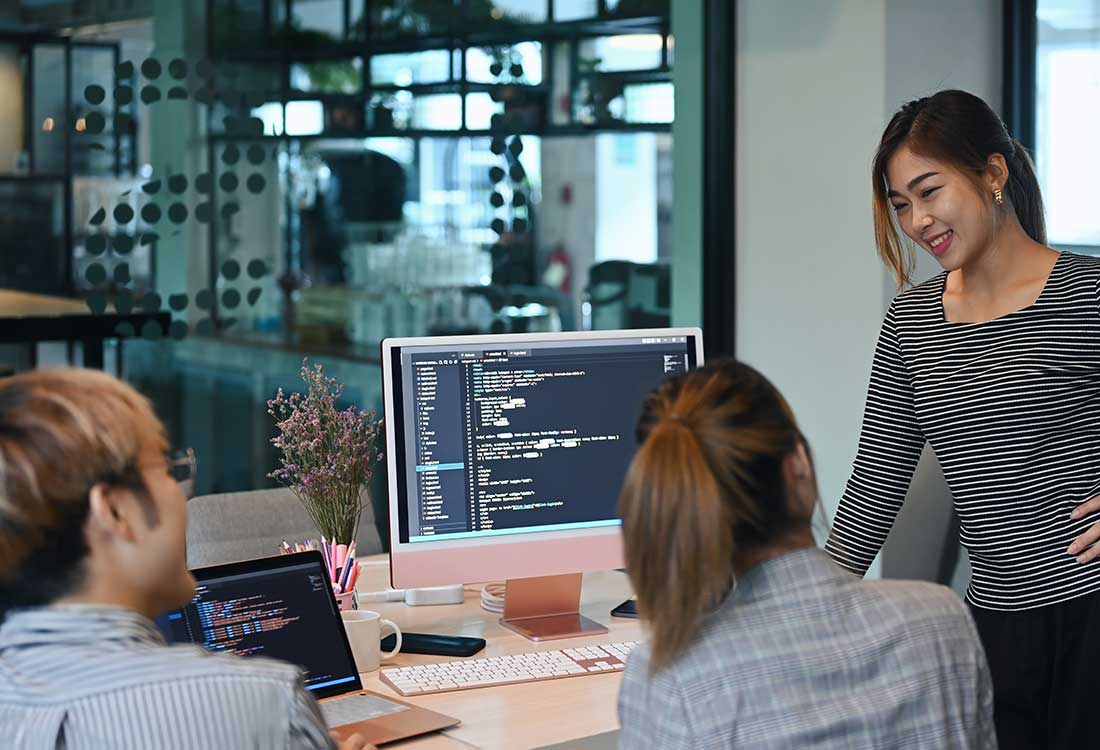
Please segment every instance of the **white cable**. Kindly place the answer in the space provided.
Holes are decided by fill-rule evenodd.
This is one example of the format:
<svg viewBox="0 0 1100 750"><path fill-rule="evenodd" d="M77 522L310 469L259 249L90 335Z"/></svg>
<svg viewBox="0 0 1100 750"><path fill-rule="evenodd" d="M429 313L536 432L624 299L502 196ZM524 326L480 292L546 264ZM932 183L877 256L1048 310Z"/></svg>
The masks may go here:
<svg viewBox="0 0 1100 750"><path fill-rule="evenodd" d="M488 583L481 589L481 607L489 612L498 613L502 613L504 609L506 584L502 583Z"/></svg>
<svg viewBox="0 0 1100 750"><path fill-rule="evenodd" d="M359 602L369 601L373 602L384 601L398 601L403 602L405 599L405 589L390 589L381 591L365 592L358 593Z"/></svg>

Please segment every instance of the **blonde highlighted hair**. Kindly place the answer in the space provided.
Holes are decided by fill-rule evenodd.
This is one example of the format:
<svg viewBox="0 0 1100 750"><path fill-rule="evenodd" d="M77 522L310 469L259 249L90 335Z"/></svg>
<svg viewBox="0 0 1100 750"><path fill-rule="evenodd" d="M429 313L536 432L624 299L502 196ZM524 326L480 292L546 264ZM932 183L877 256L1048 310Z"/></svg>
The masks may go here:
<svg viewBox="0 0 1100 750"><path fill-rule="evenodd" d="M163 428L148 401L128 384L96 370L62 368L36 371L0 380L0 610L47 603L75 587L81 580L87 548L83 533L90 489L98 483L131 487L142 498L147 520L156 523L155 506L148 500L137 464L139 455L145 449L164 450L167 446Z"/></svg>
<svg viewBox="0 0 1100 750"><path fill-rule="evenodd" d="M641 612L651 630L651 668L655 671L677 657L696 633L708 609L720 602L733 583L735 558L747 551L764 547L787 534L810 524L793 510L783 468L785 459L805 443L787 402L764 376L742 362L720 361L665 382L647 397L637 428L638 451L628 471L620 499L627 567Z"/></svg>

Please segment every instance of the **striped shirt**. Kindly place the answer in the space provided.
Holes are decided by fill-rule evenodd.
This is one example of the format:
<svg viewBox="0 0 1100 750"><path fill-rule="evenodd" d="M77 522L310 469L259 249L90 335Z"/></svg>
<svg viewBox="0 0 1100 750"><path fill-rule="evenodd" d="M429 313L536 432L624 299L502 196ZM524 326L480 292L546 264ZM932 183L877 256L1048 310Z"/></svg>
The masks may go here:
<svg viewBox="0 0 1100 750"><path fill-rule="evenodd" d="M862 576L880 549L901 507L925 441L931 445L941 465L960 520L960 540L968 551L973 572L966 598L977 607L1005 611L1022 610L1061 602L1100 590L1100 563L1080 564L1065 551L1073 539L1099 520L1097 513L1075 521L1068 518L1074 507L1100 492L1100 259L1062 252L1035 304L986 323L947 323L942 304L946 272L896 297L888 311L876 348L858 452L826 548L837 562Z"/></svg>
<svg viewBox="0 0 1100 750"><path fill-rule="evenodd" d="M168 646L152 621L127 609L81 605L19 610L10 613L0 630L0 731L3 747L13 750L147 750L334 748L315 700L303 690L301 672L292 665L261 658L241 659L232 655L210 653L195 645Z"/></svg>
<svg viewBox="0 0 1100 750"><path fill-rule="evenodd" d="M764 562L750 570L721 605L708 615L685 651L651 677L648 647L641 646L629 656L619 695L620 747L624 750L681 750L734 748L757 750L904 750L913 749L992 750L996 748L990 675L976 629L965 604L946 587L914 581L863 581L836 565L819 549L810 547Z"/></svg>

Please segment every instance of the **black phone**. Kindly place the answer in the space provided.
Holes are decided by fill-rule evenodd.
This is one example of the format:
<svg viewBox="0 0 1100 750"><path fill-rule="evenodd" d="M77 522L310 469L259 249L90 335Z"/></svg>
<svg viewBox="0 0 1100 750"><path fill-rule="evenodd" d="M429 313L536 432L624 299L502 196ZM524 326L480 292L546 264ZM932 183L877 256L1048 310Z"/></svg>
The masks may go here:
<svg viewBox="0 0 1100 750"><path fill-rule="evenodd" d="M477 653L485 647L486 642L483 638L407 632L403 631L401 653L452 656L466 657ZM391 634L382 639L381 648L385 651L391 651L396 641L396 636Z"/></svg>
<svg viewBox="0 0 1100 750"><path fill-rule="evenodd" d="M635 599L629 599L612 609L610 614L615 617L632 618L638 618L637 604Z"/></svg>

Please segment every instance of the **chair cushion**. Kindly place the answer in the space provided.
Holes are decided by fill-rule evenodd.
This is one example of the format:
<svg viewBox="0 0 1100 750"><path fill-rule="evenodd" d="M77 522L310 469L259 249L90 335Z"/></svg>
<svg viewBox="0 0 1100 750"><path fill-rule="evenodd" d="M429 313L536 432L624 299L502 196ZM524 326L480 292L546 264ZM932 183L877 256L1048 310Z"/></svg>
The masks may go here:
<svg viewBox="0 0 1100 750"><path fill-rule="evenodd" d="M320 535L296 496L286 487L251 491L205 495L193 498L188 504L187 554L189 567L199 567L278 554L279 546L284 539L291 543L311 539L319 541ZM364 506L357 533L357 556L374 554L382 550L369 497L364 497Z"/></svg>

